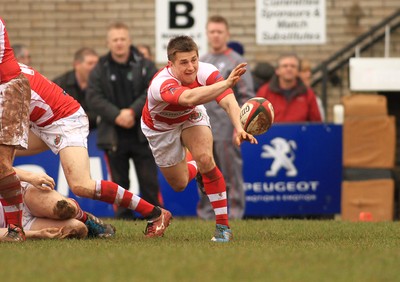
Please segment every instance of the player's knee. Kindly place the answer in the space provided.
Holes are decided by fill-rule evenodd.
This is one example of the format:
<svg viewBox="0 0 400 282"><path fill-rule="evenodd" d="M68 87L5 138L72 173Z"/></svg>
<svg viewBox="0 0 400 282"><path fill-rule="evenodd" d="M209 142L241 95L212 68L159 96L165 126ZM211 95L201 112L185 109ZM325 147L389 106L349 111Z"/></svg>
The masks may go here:
<svg viewBox="0 0 400 282"><path fill-rule="evenodd" d="M75 224L74 229L76 234L76 238L82 239L80 238L86 238L88 233L88 230L85 224L79 221L76 221L76 226Z"/></svg>
<svg viewBox="0 0 400 282"><path fill-rule="evenodd" d="M210 169L214 166L214 163L212 155L206 154L201 154L196 161L199 168L203 168L199 170L201 171L204 170L206 171Z"/></svg>
<svg viewBox="0 0 400 282"><path fill-rule="evenodd" d="M187 180L183 179L175 180L173 181L169 181L170 186L172 187L175 192L180 192L184 191L188 184Z"/></svg>
<svg viewBox="0 0 400 282"><path fill-rule="evenodd" d="M70 202L65 199L58 201L53 209L53 211L54 215L60 219L67 219L74 218L77 212L76 207L70 203Z"/></svg>
<svg viewBox="0 0 400 282"><path fill-rule="evenodd" d="M177 184L172 186L173 190L176 192L181 192L185 190L187 186L187 184L185 185L179 183Z"/></svg>
<svg viewBox="0 0 400 282"><path fill-rule="evenodd" d="M88 233L88 230L85 224L77 220L71 220L63 229L63 237L66 238L75 238L79 239L86 238Z"/></svg>

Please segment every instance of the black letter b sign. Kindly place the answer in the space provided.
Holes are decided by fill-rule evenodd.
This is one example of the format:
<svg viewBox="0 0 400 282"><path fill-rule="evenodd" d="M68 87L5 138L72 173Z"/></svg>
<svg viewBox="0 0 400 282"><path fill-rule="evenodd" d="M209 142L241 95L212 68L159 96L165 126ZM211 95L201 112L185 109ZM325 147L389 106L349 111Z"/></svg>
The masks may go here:
<svg viewBox="0 0 400 282"><path fill-rule="evenodd" d="M190 13L193 9L193 5L189 2L182 1L180 2L170 2L169 5L170 5L169 9L170 13L169 26L171 28L175 28L179 29L188 28L192 27L194 24L194 19L190 14Z"/></svg>

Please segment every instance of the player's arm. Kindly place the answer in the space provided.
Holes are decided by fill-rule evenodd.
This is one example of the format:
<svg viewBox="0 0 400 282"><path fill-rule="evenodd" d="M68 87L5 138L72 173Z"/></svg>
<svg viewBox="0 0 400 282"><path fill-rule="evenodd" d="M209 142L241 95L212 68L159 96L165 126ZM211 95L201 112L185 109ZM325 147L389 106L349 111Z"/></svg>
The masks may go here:
<svg viewBox="0 0 400 282"><path fill-rule="evenodd" d="M63 234L62 232L62 228L44 228L40 230L31 230L25 231L26 238L33 239L55 239L62 238Z"/></svg>
<svg viewBox="0 0 400 282"><path fill-rule="evenodd" d="M207 103L214 100L227 89L232 87L236 85L240 78L246 71L246 63L241 63L234 68L227 79L215 83L210 85L189 89L184 90L180 96L178 101L180 105L190 107Z"/></svg>
<svg viewBox="0 0 400 282"><path fill-rule="evenodd" d="M240 121L240 108L233 94L227 94L219 103L219 104L227 113L234 127L236 135L235 138L235 144L239 146L243 141L248 141L253 144L258 144L257 139L252 135L244 131Z"/></svg>
<svg viewBox="0 0 400 282"><path fill-rule="evenodd" d="M22 181L27 182L31 184L35 187L41 189L47 190L51 190L55 188L55 183L54 179L45 173L41 172L37 172L37 173L24 170L14 167L14 169L17 175L20 179Z"/></svg>
<svg viewBox="0 0 400 282"><path fill-rule="evenodd" d="M25 235L27 239L53 239L62 238L62 228L43 228L45 229L37 230L31 230L25 231ZM1 242L1 238L5 235L8 230L7 228L0 228L0 240Z"/></svg>

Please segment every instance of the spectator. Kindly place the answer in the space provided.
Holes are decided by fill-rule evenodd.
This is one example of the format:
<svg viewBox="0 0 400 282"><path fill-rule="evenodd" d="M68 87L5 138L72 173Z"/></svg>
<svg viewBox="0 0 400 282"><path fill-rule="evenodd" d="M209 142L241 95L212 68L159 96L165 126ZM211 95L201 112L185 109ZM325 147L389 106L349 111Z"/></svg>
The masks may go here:
<svg viewBox="0 0 400 282"><path fill-rule="evenodd" d="M97 63L98 61L98 56L96 52L92 49L87 47L83 47L75 52L74 57L73 65L73 69L58 77L53 81L66 91L66 92L77 100L85 111L88 116L89 120L89 129L93 129L96 128L97 115L92 111L90 111L86 103L85 99L89 76L90 73Z"/></svg>
<svg viewBox="0 0 400 282"><path fill-rule="evenodd" d="M302 59L300 63L300 69L299 76L302 80L303 82L306 86L311 88L312 78L311 66L311 62L310 61L306 59ZM325 111L321 100L319 96L316 94L317 103L320 111L322 120L324 121L325 119Z"/></svg>
<svg viewBox="0 0 400 282"><path fill-rule="evenodd" d="M8 34L3 20L0 16L0 111L1 115L0 138L0 202L4 209L4 217L6 221L8 230L0 239L1 242L23 242L26 240L22 225L22 209L23 203L22 196L21 183L12 166L16 149L28 149L29 120L29 104L31 96L30 86L29 82L22 73L15 57L8 38Z"/></svg>
<svg viewBox="0 0 400 282"><path fill-rule="evenodd" d="M109 53L101 57L98 63L91 73L87 93L87 102L90 109L100 116L97 139L99 148L105 150L113 181L123 187L130 187L129 170L129 161L133 158L142 198L153 205L159 206L159 187L156 165L147 141L140 128L140 121L142 110L146 99L147 89L151 79L157 70L153 62L146 59L132 44L127 24L118 22L111 25L107 32L107 42ZM116 218L132 219L133 215L130 209L119 207L116 212Z"/></svg>
<svg viewBox="0 0 400 282"><path fill-rule="evenodd" d="M139 51L143 56L145 58L151 61L153 61L153 59L150 46L145 44L139 44L136 46Z"/></svg>
<svg viewBox="0 0 400 282"><path fill-rule="evenodd" d="M228 48L232 49L233 50L237 53L242 56L244 56L244 52L245 52L243 45L240 42L236 41L228 41L230 42L226 43ZM227 22L225 18L226 24ZM229 34L229 31L228 32Z"/></svg>
<svg viewBox="0 0 400 282"><path fill-rule="evenodd" d="M141 121L142 129L148 139L157 164L167 181L175 191L183 191L189 182L199 173L202 179L204 191L209 198L215 214L216 228L212 242L229 242L232 238L232 234L229 224L225 179L214 160L212 145L213 139L208 114L203 104L215 101L225 110L234 126L235 130L235 144L239 146L243 142L258 143L254 137L243 130L239 119L240 109L231 88L235 86L245 72L246 63L242 63L233 68L228 78L224 81L216 66L198 61L198 47L190 36L177 36L170 40L167 47L168 59L168 65L158 72L151 81Z"/></svg>
<svg viewBox="0 0 400 282"><path fill-rule="evenodd" d="M317 122L321 122L322 119L315 95L311 88L306 86L299 77L300 61L296 54L285 54L280 56L275 73L270 82L261 86L257 93L257 97L262 97L267 99L273 104L275 115L275 122L303 122L308 121Z"/></svg>
<svg viewBox="0 0 400 282"><path fill-rule="evenodd" d="M270 81L273 76L275 72L275 68L270 63L266 62L260 62L258 63L257 63L253 71L252 72L253 81L254 85L254 90L256 94L258 90L263 84L264 84Z"/></svg>
<svg viewBox="0 0 400 282"><path fill-rule="evenodd" d="M243 217L245 208L245 193L243 187L243 179L242 172L243 164L240 147L234 145L234 139L235 135L234 128L229 119L226 119L226 112L214 101L205 104L210 120L213 137L213 143L214 157L217 165L221 170L225 178L229 209L229 218L234 219L240 219ZM244 58L227 45L229 38L229 28L227 20L223 17L219 16L213 16L209 18L206 28L210 52L201 57L200 61L212 64L216 67L225 79L229 77L231 71L239 64L245 62ZM233 89L235 97L240 106L249 99L255 96L252 78L250 72L246 72ZM200 199L197 208L197 213L200 218L205 219L213 219L215 215L209 200L207 196L200 192Z"/></svg>
<svg viewBox="0 0 400 282"><path fill-rule="evenodd" d="M14 54L14 55L18 62L22 63L26 65L31 65L31 57L29 49L26 45L22 44L13 44L12 47Z"/></svg>

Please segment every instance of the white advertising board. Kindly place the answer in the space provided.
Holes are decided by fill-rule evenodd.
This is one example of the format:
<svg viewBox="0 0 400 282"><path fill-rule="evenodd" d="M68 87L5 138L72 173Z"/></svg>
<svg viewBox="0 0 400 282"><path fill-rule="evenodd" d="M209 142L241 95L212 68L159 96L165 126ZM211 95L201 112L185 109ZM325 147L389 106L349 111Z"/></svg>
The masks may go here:
<svg viewBox="0 0 400 282"><path fill-rule="evenodd" d="M313 44L324 44L326 40L326 0L256 0L256 43L262 45L290 45Z"/></svg>
<svg viewBox="0 0 400 282"><path fill-rule="evenodd" d="M349 63L350 67L350 91L400 91L400 58L351 58Z"/></svg>
<svg viewBox="0 0 400 282"><path fill-rule="evenodd" d="M178 35L186 35L191 36L198 45L200 54L207 52L206 24L208 11L207 13L208 0L186 0L182 1L166 0L156 0L156 63L164 63L168 61L167 56L167 46L170 39L171 38Z"/></svg>

